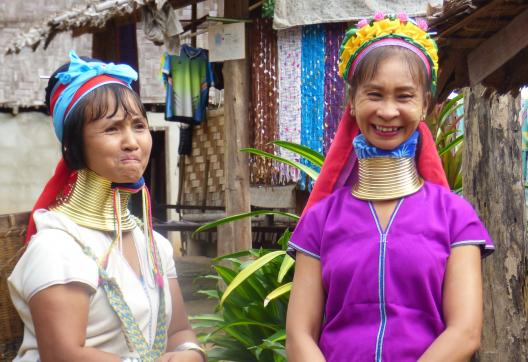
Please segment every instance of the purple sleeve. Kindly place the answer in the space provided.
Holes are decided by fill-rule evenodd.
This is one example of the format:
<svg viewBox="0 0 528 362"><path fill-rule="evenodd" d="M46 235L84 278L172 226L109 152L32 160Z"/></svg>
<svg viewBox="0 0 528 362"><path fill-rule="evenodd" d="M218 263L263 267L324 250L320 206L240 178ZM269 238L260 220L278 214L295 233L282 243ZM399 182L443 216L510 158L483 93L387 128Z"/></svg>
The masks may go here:
<svg viewBox="0 0 528 362"><path fill-rule="evenodd" d="M310 209L300 220L293 233L288 244L288 254L294 258L297 250L315 258L320 259L320 249L324 220L324 212L319 204Z"/></svg>
<svg viewBox="0 0 528 362"><path fill-rule="evenodd" d="M452 212L451 219L451 248L467 245L476 245L480 246L483 258L489 255L494 251L493 242L486 229L480 220L476 212L470 204L461 197Z"/></svg>

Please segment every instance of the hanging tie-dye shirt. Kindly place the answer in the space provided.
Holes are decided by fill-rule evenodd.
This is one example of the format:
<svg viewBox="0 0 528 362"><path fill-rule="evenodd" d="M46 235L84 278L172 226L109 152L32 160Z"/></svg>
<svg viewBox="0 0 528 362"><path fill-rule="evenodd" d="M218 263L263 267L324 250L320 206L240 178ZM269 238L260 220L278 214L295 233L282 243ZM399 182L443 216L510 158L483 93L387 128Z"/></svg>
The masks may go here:
<svg viewBox="0 0 528 362"><path fill-rule="evenodd" d="M162 72L164 81L166 88L166 105L165 120L174 121L189 124L198 124L205 120L205 114L208 101L209 88L212 82L212 73L207 50L199 48L194 48L184 43L180 50L180 55L176 55L164 54L162 62Z"/></svg>

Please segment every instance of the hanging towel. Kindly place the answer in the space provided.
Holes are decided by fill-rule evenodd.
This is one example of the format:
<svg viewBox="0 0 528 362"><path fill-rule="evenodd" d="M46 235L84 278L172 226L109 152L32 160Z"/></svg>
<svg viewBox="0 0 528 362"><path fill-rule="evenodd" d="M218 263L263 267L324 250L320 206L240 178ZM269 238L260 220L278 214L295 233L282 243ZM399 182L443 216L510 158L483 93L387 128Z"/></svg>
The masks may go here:
<svg viewBox="0 0 528 362"><path fill-rule="evenodd" d="M346 96L346 89L344 80L338 75L339 52L340 46L342 42L348 25L344 23L338 23L336 24L325 24L325 55L324 104L324 139L323 150L326 155L336 132L338 124L345 107L347 101Z"/></svg>
<svg viewBox="0 0 528 362"><path fill-rule="evenodd" d="M277 34L272 28L272 19L254 19L250 33L250 41L252 45L250 57L251 61L251 93L250 122L250 136L251 144L256 148L274 154L275 146L270 143L278 138L278 121L277 66ZM251 167L250 176L251 183L271 185L278 183L278 169L275 162L269 158L265 158L258 156L250 156L250 163Z"/></svg>
<svg viewBox="0 0 528 362"><path fill-rule="evenodd" d="M302 31L300 27L297 27L285 30L281 30L277 32L278 51L278 64L279 110L278 114L279 120L279 139L300 144L301 140L301 43ZM299 170L281 163L279 166L279 183L285 184L293 182L298 182L300 175ZM300 161L300 156L282 148L277 149L279 156L298 162Z"/></svg>
<svg viewBox="0 0 528 362"><path fill-rule="evenodd" d="M315 151L323 153L323 126L324 102L325 43L324 26L320 25L311 25L303 27L302 34L302 53L301 76L301 143ZM307 175L303 175L300 180L300 185L301 189L309 188L310 190L314 180L307 179ZM313 167L309 162L303 159L302 163Z"/></svg>

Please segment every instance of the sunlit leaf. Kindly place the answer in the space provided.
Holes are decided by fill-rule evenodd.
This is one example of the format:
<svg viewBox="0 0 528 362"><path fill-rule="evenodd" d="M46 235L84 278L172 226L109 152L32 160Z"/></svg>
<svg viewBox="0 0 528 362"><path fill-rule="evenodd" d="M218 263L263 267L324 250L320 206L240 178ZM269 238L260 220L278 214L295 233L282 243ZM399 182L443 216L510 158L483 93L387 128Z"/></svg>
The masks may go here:
<svg viewBox="0 0 528 362"><path fill-rule="evenodd" d="M210 229L232 222L246 218L261 215L279 215L288 217L295 221L299 221L299 216L291 213L279 211L265 210L256 210L258 211L247 212L239 214L233 215L223 218L214 221L203 225L196 229L193 233L193 235L200 232ZM241 253L248 253L245 251ZM228 257L227 255L223 257Z"/></svg>
<svg viewBox="0 0 528 362"><path fill-rule="evenodd" d="M278 156L272 154L264 151L252 148L242 148L241 151L272 159L279 162L289 165L296 168L305 173L315 181L319 174L317 171L305 165L295 161L289 160L285 158Z"/></svg>
<svg viewBox="0 0 528 362"><path fill-rule="evenodd" d="M289 255L285 255L279 271L277 280L280 284L288 272L295 263L295 260L291 257Z"/></svg>
<svg viewBox="0 0 528 362"><path fill-rule="evenodd" d="M279 140L272 142L272 143L295 153L299 155L316 166L322 167L325 157L321 154L313 150L306 146L291 142Z"/></svg>
<svg viewBox="0 0 528 362"><path fill-rule="evenodd" d="M256 260L250 265L244 269L231 281L223 294L221 299L220 304L224 304L223 303L233 290L234 290L244 281L255 272L272 260L277 257L286 253L284 250L278 250L280 251L271 252Z"/></svg>
<svg viewBox="0 0 528 362"><path fill-rule="evenodd" d="M273 291L265 298L264 302L264 306L267 306L271 300L272 301L274 299L278 298L278 297L291 291L292 285L292 281L288 283L284 284L279 287Z"/></svg>

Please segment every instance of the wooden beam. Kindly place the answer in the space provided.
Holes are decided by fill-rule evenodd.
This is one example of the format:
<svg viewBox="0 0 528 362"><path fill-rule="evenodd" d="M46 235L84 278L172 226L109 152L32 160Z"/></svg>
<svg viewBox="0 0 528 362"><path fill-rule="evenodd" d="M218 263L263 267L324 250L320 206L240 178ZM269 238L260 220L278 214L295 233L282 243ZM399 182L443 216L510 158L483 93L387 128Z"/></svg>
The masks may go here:
<svg viewBox="0 0 528 362"><path fill-rule="evenodd" d="M528 22L528 9L527 9L511 21L510 24L483 43L469 54L467 58L469 73L470 85L472 86L479 83L522 50L528 46L528 33L526 25Z"/></svg>
<svg viewBox="0 0 528 362"><path fill-rule="evenodd" d="M197 1L195 0L193 0L191 7L191 14L192 12L191 21L191 33L196 33L197 27L196 23L197 21ZM196 47L196 37L192 37L191 40L191 45L192 47Z"/></svg>
<svg viewBox="0 0 528 362"><path fill-rule="evenodd" d="M477 10L449 28L439 34L439 37L444 37L455 32L471 22L475 19L491 10L496 6L505 1L506 0L495 0L477 9Z"/></svg>
<svg viewBox="0 0 528 362"><path fill-rule="evenodd" d="M447 47L451 49L471 49L475 48L486 40L486 38L476 37L478 38L472 37L450 37L446 38L443 38L438 41L439 48L445 48Z"/></svg>
<svg viewBox="0 0 528 362"><path fill-rule="evenodd" d="M179 9L185 7L189 5L192 5L193 2L199 3L204 1L206 0L169 0L169 2L174 9Z"/></svg>
<svg viewBox="0 0 528 362"><path fill-rule="evenodd" d="M456 64L461 59L455 54L451 54L447 59L440 64L437 83L437 93L440 94L443 92L445 86L455 70Z"/></svg>
<svg viewBox="0 0 528 362"><path fill-rule="evenodd" d="M225 196L226 216L250 211L249 174L249 166L247 153L240 152L240 149L249 145L249 104L250 100L249 75L249 63L246 55L246 59L225 61L223 69L225 87L224 92L224 154ZM218 227L218 239L217 252L219 256L236 251L246 250L252 247L251 221L248 217L244 219ZM248 5L248 0L225 0L224 7L224 17L245 19L249 16Z"/></svg>
<svg viewBox="0 0 528 362"><path fill-rule="evenodd" d="M528 285L528 251L526 245L525 191L522 175L521 148L521 125L517 120L519 112L519 100L509 95L498 96L480 84L465 92L465 130L463 164L463 195L474 206L495 244L495 252L483 261L483 289L484 321L481 348L475 361L521 361L528 355L527 311L524 307L528 301L528 294L524 294Z"/></svg>

